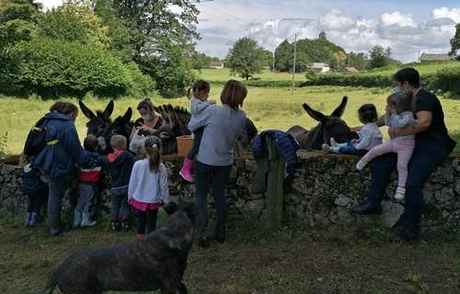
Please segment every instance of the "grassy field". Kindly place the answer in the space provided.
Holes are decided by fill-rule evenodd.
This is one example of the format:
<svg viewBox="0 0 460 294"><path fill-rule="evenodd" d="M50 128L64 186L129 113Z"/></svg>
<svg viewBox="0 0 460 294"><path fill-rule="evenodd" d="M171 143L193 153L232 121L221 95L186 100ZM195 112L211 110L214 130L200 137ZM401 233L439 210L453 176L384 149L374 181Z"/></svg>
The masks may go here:
<svg viewBox="0 0 460 294"><path fill-rule="evenodd" d="M415 64L396 66L391 66L383 68L359 72L357 75L363 74L368 75L379 75L390 76L396 72L398 68L406 67L408 66L415 67L422 75L435 73L440 70L453 67L460 67L460 61L450 61L448 62L427 63L419 64ZM223 69L204 69L197 72L197 75L204 79L209 81L220 82L225 81L231 78L242 80L237 76L231 76L230 71L227 67ZM292 74L285 72L272 72L269 70L265 70L260 74L255 75L255 78L265 81L290 81L292 78ZM295 81L305 81L305 73L297 73L295 77Z"/></svg>
<svg viewBox="0 0 460 294"><path fill-rule="evenodd" d="M384 89L341 87L313 87L297 88L293 94L288 88L270 88L250 87L248 96L244 108L259 129L265 129L272 128L285 130L294 125L299 125L310 128L317 123L306 115L301 107L302 103L309 103L312 107L329 114L340 102L343 95L348 95L349 103L343 118L352 126L359 125L357 110L363 103L374 103L381 114L384 109L385 97L389 91ZM7 151L11 153L17 153L21 151L27 133L30 128L47 110L53 102L34 99L0 98L0 113L4 113L0 118L0 135L8 132L7 143ZM460 100L442 99L442 103L446 114L446 121L451 132L460 134ZM122 114L130 106L136 108L138 100L133 98L124 98L116 101L114 115ZM188 102L187 98L172 99L168 100L154 97L154 102L158 104L165 103L187 106ZM85 102L93 109L103 109L109 100L98 99L90 99ZM77 120L77 127L81 137L85 136L87 119L81 114ZM221 87L212 87L211 97L218 100Z"/></svg>
<svg viewBox="0 0 460 294"><path fill-rule="evenodd" d="M230 231L228 235L229 240L223 245L214 244L208 249L202 249L196 246L192 250L185 278L190 293L235 294L275 294L279 293L294 294L319 294L340 293L391 294L398 293L417 294L440 293L460 293L460 254L457 241L445 239L435 236L428 237L417 244L401 244L388 242L385 233L359 228L354 231L344 228L316 231L312 229L303 232L288 228L269 232L255 225L249 229L246 224ZM0 244L0 289L9 294L38 293L44 287L49 272L66 256L79 249L113 245L134 239L134 232L115 234L109 233L101 223L93 229L68 232L61 237L55 238L47 237L45 228L25 229L20 225L0 223L0 230L2 237Z"/></svg>

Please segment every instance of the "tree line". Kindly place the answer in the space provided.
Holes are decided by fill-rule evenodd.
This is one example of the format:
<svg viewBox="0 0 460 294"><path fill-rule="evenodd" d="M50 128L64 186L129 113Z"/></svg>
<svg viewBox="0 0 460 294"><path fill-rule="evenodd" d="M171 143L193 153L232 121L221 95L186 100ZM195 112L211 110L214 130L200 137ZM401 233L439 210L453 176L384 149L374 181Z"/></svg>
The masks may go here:
<svg viewBox="0 0 460 294"><path fill-rule="evenodd" d="M162 96L171 97L183 95L194 78L191 57L194 52L194 42L199 36L196 29L198 11L191 0L174 1L175 9L171 9L171 1L161 0L72 0L57 8L46 11L34 0L8 0L0 2L0 90L3 94L24 95L37 94L44 97L75 96L80 97L90 93L103 96L145 95L157 90Z"/></svg>

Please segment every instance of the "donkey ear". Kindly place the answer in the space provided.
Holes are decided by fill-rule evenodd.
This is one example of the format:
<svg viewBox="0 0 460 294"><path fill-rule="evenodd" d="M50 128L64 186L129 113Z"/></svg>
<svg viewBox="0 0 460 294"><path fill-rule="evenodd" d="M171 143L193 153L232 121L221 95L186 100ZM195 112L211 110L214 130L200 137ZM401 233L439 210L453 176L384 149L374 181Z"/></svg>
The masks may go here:
<svg viewBox="0 0 460 294"><path fill-rule="evenodd" d="M96 118L96 115L84 104L82 100L79 100L79 106L82 112L85 116L86 117L91 120Z"/></svg>
<svg viewBox="0 0 460 294"><path fill-rule="evenodd" d="M347 104L348 98L347 96L344 96L340 105L331 113L331 117L341 117L343 114L345 110Z"/></svg>
<svg viewBox="0 0 460 294"><path fill-rule="evenodd" d="M130 106L127 111L125 113L122 118L123 121L127 123L131 121L132 115L133 114L132 109Z"/></svg>
<svg viewBox="0 0 460 294"><path fill-rule="evenodd" d="M328 119L327 118L323 113L313 110L308 104L304 103L303 106L304 109L309 115L311 117L317 121L322 122Z"/></svg>
<svg viewBox="0 0 460 294"><path fill-rule="evenodd" d="M111 115L113 112L114 108L114 104L113 100L111 100L106 107L102 114L102 115L105 119L109 119Z"/></svg>

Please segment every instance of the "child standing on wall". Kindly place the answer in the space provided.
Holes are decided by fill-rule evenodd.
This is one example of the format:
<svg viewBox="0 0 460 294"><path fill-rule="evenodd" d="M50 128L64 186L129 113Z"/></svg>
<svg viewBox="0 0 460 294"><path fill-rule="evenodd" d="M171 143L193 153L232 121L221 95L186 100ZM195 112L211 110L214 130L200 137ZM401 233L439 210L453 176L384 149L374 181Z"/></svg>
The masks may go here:
<svg viewBox="0 0 460 294"><path fill-rule="evenodd" d="M398 186L394 196L396 200L403 200L405 196L408 171L408 164L412 156L415 145L415 136L413 135L392 138L384 143L371 149L357 164L357 169L361 170L372 160L377 157L387 153L397 153ZM400 93L391 94L387 99L387 103L385 119L386 125L391 128L406 128L416 123L412 112L412 97L406 94Z"/></svg>
<svg viewBox="0 0 460 294"><path fill-rule="evenodd" d="M116 232L121 230L125 231L129 231L128 218L129 213L128 198L128 186L131 173L135 160L134 155L127 151L127 138L121 135L113 135L111 139L110 143L114 152L107 155L108 168L111 176L112 223L111 224L112 231Z"/></svg>
<svg viewBox="0 0 460 294"><path fill-rule="evenodd" d="M92 135L88 135L84 141L84 150L81 152L79 164L80 169L79 182L79 196L74 213L73 228L82 227L87 227L94 226L97 222L91 218L92 216L92 209L94 209L94 202L99 191L98 187L102 178L104 162L100 155L97 153L98 141L96 137Z"/></svg>
<svg viewBox="0 0 460 294"><path fill-rule="evenodd" d="M158 210L163 204L169 200L168 175L165 165L161 163L160 152L160 147L161 141L156 137L147 137L144 145L147 158L138 161L134 164L129 182L128 193L129 204L133 209L137 218L137 240L143 240L145 235L156 229L157 217Z"/></svg>
<svg viewBox="0 0 460 294"><path fill-rule="evenodd" d="M215 101L211 100L208 100L210 89L210 85L207 81L201 80L197 80L193 85L191 89L192 90L191 105L191 113L192 117L198 115L205 109L209 106L215 104ZM204 128L203 127L193 132L194 140L192 149L189 153L184 161L182 169L180 170L180 174L186 181L190 182L194 182L192 170L193 166L193 161L195 157L198 153Z"/></svg>
<svg viewBox="0 0 460 294"><path fill-rule="evenodd" d="M358 134L359 138L345 143L337 143L332 137L330 141L330 145L324 144L322 147L323 151L344 154L363 155L374 147L382 143L382 135L376 123L378 120L378 116L376 108L373 104L365 104L360 107L358 111L359 119L364 125L359 131Z"/></svg>

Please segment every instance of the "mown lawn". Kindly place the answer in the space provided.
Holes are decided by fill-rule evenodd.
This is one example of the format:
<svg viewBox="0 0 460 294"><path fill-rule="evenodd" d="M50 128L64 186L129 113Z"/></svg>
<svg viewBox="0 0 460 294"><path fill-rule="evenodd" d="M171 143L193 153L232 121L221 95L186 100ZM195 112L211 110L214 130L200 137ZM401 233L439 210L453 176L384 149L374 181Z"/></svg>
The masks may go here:
<svg viewBox="0 0 460 294"><path fill-rule="evenodd" d="M208 249L193 247L185 277L190 293L235 294L235 293L260 294L296 293L303 294L355 293L376 294L412 293L417 294L439 293L448 294L460 293L460 252L458 248L458 242L437 236L431 236L415 244L402 244L389 242L383 233L368 227L358 228L340 228L318 231L311 229L304 231L297 230L292 227L274 231L267 231L258 224L250 227L246 224L237 226L229 232L227 242L222 245L214 244ZM79 249L107 246L134 239L134 233L111 234L101 223L94 229L67 232L62 237L54 238L47 237L45 228L24 229L20 224L0 223L0 230L2 237L0 241L0 288L3 293L13 294L36 293L45 285L48 274L64 257Z"/></svg>
<svg viewBox="0 0 460 294"><path fill-rule="evenodd" d="M314 87L296 88L293 94L288 88L272 88L250 87L244 108L247 113L259 129L265 129L272 128L286 130L290 127L298 124L309 129L317 123L306 115L301 107L302 103L309 103L312 107L329 114L340 102L343 95L348 95L349 103L343 118L352 126L359 125L357 110L363 103L374 103L382 114L384 108L385 100L388 90L375 88L331 87L320 86L322 87ZM24 141L28 131L35 122L46 112L53 101L48 100L9 98L0 98L0 135L8 133L7 144L7 151L11 153L19 153L22 149ZM452 133L460 134L460 100L441 99L445 111L447 124ZM114 116L124 113L129 106L135 108L139 100L132 98L123 98L116 101ZM153 96L153 101L158 104L165 103L187 106L189 102L186 98L172 99L168 100ZM103 99L89 99L84 102L94 109L103 109L109 100ZM87 119L81 114L76 122L81 137L85 136ZM219 94L222 88L221 86L212 86L211 98L219 100Z"/></svg>

